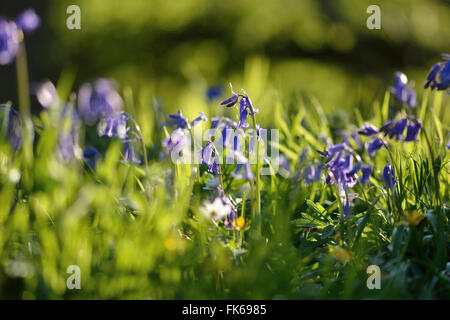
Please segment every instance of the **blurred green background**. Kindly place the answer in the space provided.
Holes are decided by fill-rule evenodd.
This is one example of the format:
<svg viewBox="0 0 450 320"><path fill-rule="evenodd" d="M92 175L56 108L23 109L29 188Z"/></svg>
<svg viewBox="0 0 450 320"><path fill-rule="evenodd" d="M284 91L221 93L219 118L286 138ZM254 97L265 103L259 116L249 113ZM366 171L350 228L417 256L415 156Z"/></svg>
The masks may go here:
<svg viewBox="0 0 450 320"><path fill-rule="evenodd" d="M332 0L271 1L267 0L234 1L190 0L177 1L151 0L120 1L116 0L60 0L56 1L3 1L0 5L0 13L13 17L26 8L34 7L43 19L42 27L27 39L31 79L37 82L47 78L56 82L65 68L73 67L76 72L75 91L82 82L105 76L116 78L121 86L131 86L139 95L138 107L148 106L152 97L159 97L167 113L183 108L189 116L207 107L205 96L208 86L221 85L224 95L228 94L227 82L231 81L237 89L245 88L262 112L263 122L269 126L271 122L274 102L286 94L304 94L316 96L329 114L371 106L374 100L381 98L386 87L392 83L392 74L398 70L405 72L410 80L415 82L419 97L423 91L423 83L430 66L440 59L440 53L450 52L450 0ZM14 65L0 68L0 101L16 100ZM81 30L67 30L66 25L66 7L76 3L81 9ZM381 9L381 30L370 30L366 28L367 6L377 4Z"/></svg>

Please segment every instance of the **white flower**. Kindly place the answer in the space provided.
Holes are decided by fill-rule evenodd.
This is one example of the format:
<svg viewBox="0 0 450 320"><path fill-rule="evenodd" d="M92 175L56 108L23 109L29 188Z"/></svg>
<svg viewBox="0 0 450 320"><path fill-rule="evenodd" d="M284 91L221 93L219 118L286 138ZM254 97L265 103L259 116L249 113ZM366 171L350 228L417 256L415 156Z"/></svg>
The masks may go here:
<svg viewBox="0 0 450 320"><path fill-rule="evenodd" d="M220 197L218 197L212 202L208 201L204 201L202 206L200 208L200 213L205 217L212 220L216 221L220 220L224 218L229 214L231 213L232 209L232 208L229 204L225 203L224 202Z"/></svg>

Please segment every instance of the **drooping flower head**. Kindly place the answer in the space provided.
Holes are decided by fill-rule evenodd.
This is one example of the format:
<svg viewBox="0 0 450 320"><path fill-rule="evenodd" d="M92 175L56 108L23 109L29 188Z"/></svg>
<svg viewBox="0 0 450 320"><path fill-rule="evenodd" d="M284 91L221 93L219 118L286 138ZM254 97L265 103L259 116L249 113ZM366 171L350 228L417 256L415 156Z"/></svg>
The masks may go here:
<svg viewBox="0 0 450 320"><path fill-rule="evenodd" d="M98 132L100 136L106 135L111 138L116 137L122 139L126 139L128 136L128 132L130 128L127 125L127 121L129 117L125 112L121 111L110 114L102 119L98 125Z"/></svg>
<svg viewBox="0 0 450 320"><path fill-rule="evenodd" d="M450 54L443 54L442 57L447 61L443 62L439 62L432 66L427 77L426 82L424 86L425 89L431 86L431 90L437 89L438 90L444 90L450 87Z"/></svg>
<svg viewBox="0 0 450 320"><path fill-rule="evenodd" d="M182 129L186 129L188 126L189 120L183 115L181 110L179 110L177 114L169 114L168 117L170 118L177 128Z"/></svg>

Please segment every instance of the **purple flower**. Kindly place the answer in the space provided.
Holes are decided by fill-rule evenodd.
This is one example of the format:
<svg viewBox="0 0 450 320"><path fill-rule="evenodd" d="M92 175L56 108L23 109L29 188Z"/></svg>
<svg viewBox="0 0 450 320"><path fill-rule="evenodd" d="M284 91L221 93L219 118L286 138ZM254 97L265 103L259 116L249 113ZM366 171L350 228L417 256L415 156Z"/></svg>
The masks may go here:
<svg viewBox="0 0 450 320"><path fill-rule="evenodd" d="M128 136L129 127L127 125L127 121L129 118L125 112L121 111L113 114L105 118L99 123L98 128L98 132L100 136L105 135L109 137L117 137L121 139L126 139Z"/></svg>
<svg viewBox="0 0 450 320"><path fill-rule="evenodd" d="M383 142L380 139L376 138L370 142L366 143L366 148L370 155L373 157L379 149L383 146Z"/></svg>
<svg viewBox="0 0 450 320"><path fill-rule="evenodd" d="M387 188L389 189L393 188L397 181L395 177L395 173L394 170L390 164L387 164L384 169L383 172L383 179L385 183Z"/></svg>
<svg viewBox="0 0 450 320"><path fill-rule="evenodd" d="M22 29L24 33L30 33L32 32L39 27L41 20L39 16L36 13L34 9L28 9L19 15L16 19L17 26Z"/></svg>
<svg viewBox="0 0 450 320"><path fill-rule="evenodd" d="M187 128L188 124L188 120L182 113L180 109L177 114L169 114L168 117L172 119L177 128L183 129Z"/></svg>
<svg viewBox="0 0 450 320"><path fill-rule="evenodd" d="M83 151L83 158L86 163L93 169L95 168L97 160L101 157L100 152L99 154L98 150L93 147L89 147L89 148Z"/></svg>
<svg viewBox="0 0 450 320"><path fill-rule="evenodd" d="M17 26L15 22L10 22L0 17L0 65L7 65L13 61L17 53L19 46L20 41L19 38L18 30Z"/></svg>
<svg viewBox="0 0 450 320"><path fill-rule="evenodd" d="M368 184L370 183L370 179L369 181L372 171L372 166L368 165L363 165L361 168L362 174L362 178L361 176L360 182L363 184Z"/></svg>
<svg viewBox="0 0 450 320"><path fill-rule="evenodd" d="M201 155L202 163L208 166L208 172L216 174L220 173L219 172L219 167L217 155L217 150L212 142L208 142L205 146L201 151Z"/></svg>
<svg viewBox="0 0 450 320"><path fill-rule="evenodd" d="M418 141L417 138L417 136L421 128L421 124L420 120L416 120L414 121L409 121L409 125L408 123L406 138L405 137L404 141Z"/></svg>
<svg viewBox="0 0 450 320"><path fill-rule="evenodd" d="M365 123L362 127L362 128L358 130L358 134L364 135L366 136L370 136L375 135L379 133L377 129L373 126L369 124Z"/></svg>
<svg viewBox="0 0 450 320"><path fill-rule="evenodd" d="M219 104L224 105L229 108L229 107L233 107L238 101L239 95L235 93L230 97Z"/></svg>
<svg viewBox="0 0 450 320"><path fill-rule="evenodd" d="M248 108L249 104L247 99L246 98L242 98L240 102L240 106L239 123L239 128L246 128L250 125L247 122L248 112Z"/></svg>
<svg viewBox="0 0 450 320"><path fill-rule="evenodd" d="M252 172L250 164L247 162L245 163L238 163L236 167L236 171L230 175L233 175L231 176L238 179L242 179L242 178L249 181L254 179L254 176ZM242 176L241 172L243 167L244 169L244 173Z"/></svg>
<svg viewBox="0 0 450 320"><path fill-rule="evenodd" d="M141 162L141 160L137 158L134 148L130 142L125 142L124 145L124 162L132 164L140 164Z"/></svg>
<svg viewBox="0 0 450 320"><path fill-rule="evenodd" d="M450 54L443 54L442 57L448 61L444 62L439 62L432 66L427 77L426 84L425 82L424 88L428 88L431 84L431 90L435 89L440 90L444 90L450 87Z"/></svg>
<svg viewBox="0 0 450 320"><path fill-rule="evenodd" d="M407 123L407 118L406 118L396 121L388 121L380 128L380 132L382 132L386 135L389 135L390 138L395 138L393 139L399 140L403 139L403 133Z"/></svg>
<svg viewBox="0 0 450 320"><path fill-rule="evenodd" d="M207 118L204 113L205 112L200 112L200 116L196 117L191 123L192 128L194 126L198 123L202 121L207 122Z"/></svg>
<svg viewBox="0 0 450 320"><path fill-rule="evenodd" d="M84 120L88 125L92 125L100 119L106 117L111 116L112 114L121 110L123 103L122 99L116 90L115 85L111 80L102 78L97 80L93 85L87 83L82 85L79 90L78 97L78 109Z"/></svg>
<svg viewBox="0 0 450 320"><path fill-rule="evenodd" d="M415 97L415 93L411 86L406 84L408 81L406 75L400 72L396 72L395 75L394 81L394 85L395 86L391 87L391 91L395 96L397 100L401 102L406 103L407 106L411 107L415 107L416 105Z"/></svg>
<svg viewBox="0 0 450 320"><path fill-rule="evenodd" d="M322 164L318 164L316 168L313 164L310 164L310 165L306 167L304 171L304 175L305 181L307 185L311 183L319 181L321 177L321 173L323 168L323 165Z"/></svg>
<svg viewBox="0 0 450 320"><path fill-rule="evenodd" d="M162 145L165 149L165 153L168 154L172 153L174 151L181 152L186 144L185 134L184 130L179 128L174 131L171 135L162 142Z"/></svg>
<svg viewBox="0 0 450 320"><path fill-rule="evenodd" d="M206 93L206 97L208 101L212 101L222 96L222 87L218 85L216 86L209 87Z"/></svg>
<svg viewBox="0 0 450 320"><path fill-rule="evenodd" d="M403 139L403 133L405 129L407 123L407 119L405 118L395 122L395 123L390 132L390 138L396 138L394 139L399 140Z"/></svg>
<svg viewBox="0 0 450 320"><path fill-rule="evenodd" d="M358 162L349 173L348 175L351 176L355 175L361 168L361 162Z"/></svg>
<svg viewBox="0 0 450 320"><path fill-rule="evenodd" d="M446 148L449 149L450 149L450 137L447 145Z"/></svg>
<svg viewBox="0 0 450 320"><path fill-rule="evenodd" d="M224 126L222 130L222 145L224 149L227 148L230 143L230 139L233 132L232 128L230 128L226 126Z"/></svg>
<svg viewBox="0 0 450 320"><path fill-rule="evenodd" d="M222 117L218 116L220 117L216 117L212 118L211 130L212 129L214 130L217 129L219 125L221 120L222 120Z"/></svg>

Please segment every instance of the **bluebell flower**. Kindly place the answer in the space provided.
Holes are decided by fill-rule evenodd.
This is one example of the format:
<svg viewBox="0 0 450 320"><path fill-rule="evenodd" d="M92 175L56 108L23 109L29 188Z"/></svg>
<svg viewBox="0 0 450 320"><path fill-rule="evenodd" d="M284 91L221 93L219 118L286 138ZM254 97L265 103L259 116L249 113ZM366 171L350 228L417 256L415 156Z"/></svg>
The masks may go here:
<svg viewBox="0 0 450 320"><path fill-rule="evenodd" d="M395 138L393 139L400 140L404 138L403 133L407 124L407 118L406 118L396 121L392 121L390 120L385 122L385 124L380 128L380 132L382 132L386 135L389 135L390 138Z"/></svg>
<svg viewBox="0 0 450 320"><path fill-rule="evenodd" d="M362 176L360 180L361 183L364 184L369 184L370 182L370 178L372 171L372 166L368 165L363 165L361 168Z"/></svg>
<svg viewBox="0 0 450 320"><path fill-rule="evenodd" d="M206 97L208 101L212 101L222 96L222 87L219 85L215 86L213 86L209 87L206 93Z"/></svg>
<svg viewBox="0 0 450 320"><path fill-rule="evenodd" d="M349 176L353 176L354 175L360 170L362 165L361 162L358 162L348 174Z"/></svg>
<svg viewBox="0 0 450 320"><path fill-rule="evenodd" d="M130 143L131 141L129 142L125 142L124 145L124 159L123 161L130 164L140 164L141 162L141 160L137 158L133 145Z"/></svg>
<svg viewBox="0 0 450 320"><path fill-rule="evenodd" d="M78 143L79 136L79 132L81 121L78 114L74 108L69 104L65 104L61 114L60 122L60 126L58 140L58 151L59 155L64 162L68 162L74 158L81 158L81 150Z"/></svg>
<svg viewBox="0 0 450 320"><path fill-rule="evenodd" d="M93 169L95 168L97 161L101 156L101 155L98 151L98 150L93 147L90 147L83 151L83 158L86 163Z"/></svg>
<svg viewBox="0 0 450 320"><path fill-rule="evenodd" d="M212 142L208 142L205 146L201 151L201 157L202 163L208 166L208 172L216 174L219 174L219 167L217 150Z"/></svg>
<svg viewBox="0 0 450 320"><path fill-rule="evenodd" d="M379 131L372 125L365 123L362 127L362 128L358 130L358 134L364 135L366 136L370 136L375 135L379 133Z"/></svg>
<svg viewBox="0 0 450 320"><path fill-rule="evenodd" d="M323 168L323 165L322 164L318 164L316 168L313 164L309 164L304 170L304 177L306 185L319 181L321 177L321 173Z"/></svg>
<svg viewBox="0 0 450 320"><path fill-rule="evenodd" d="M13 61L17 53L19 46L20 41L19 32L18 28L15 22L10 22L5 19L0 17L0 65L7 65Z"/></svg>
<svg viewBox="0 0 450 320"><path fill-rule="evenodd" d="M92 85L88 83L82 85L79 90L78 95L78 109L80 114L88 125L92 125L102 118L108 117L122 109L123 102L122 99L116 90L114 82L112 80L100 78Z"/></svg>
<svg viewBox="0 0 450 320"><path fill-rule="evenodd" d="M102 119L98 126L98 132L100 136L106 135L111 138L113 137L117 137L121 139L126 139L128 136L129 127L127 125L127 121L129 118L125 112L121 111L110 115Z"/></svg>
<svg viewBox="0 0 450 320"><path fill-rule="evenodd" d="M235 106L238 101L239 97L239 95L235 93L234 93L231 97L225 100L220 103L222 105L224 105L229 108Z"/></svg>
<svg viewBox="0 0 450 320"><path fill-rule="evenodd" d="M393 139L400 140L404 138L403 133L405 129L407 123L407 119L405 118L395 122L395 123L390 132L390 138L395 138Z"/></svg>
<svg viewBox="0 0 450 320"><path fill-rule="evenodd" d="M191 126L193 127L198 123L202 121L207 122L207 118L204 113L205 112L200 112L200 116L196 117L192 122L191 120Z"/></svg>
<svg viewBox="0 0 450 320"><path fill-rule="evenodd" d="M367 142L366 145L366 149L372 157L373 157L380 148L384 145L382 141L378 138L376 138L371 141L372 142Z"/></svg>
<svg viewBox="0 0 450 320"><path fill-rule="evenodd" d="M449 149L450 149L450 137L447 145L446 148Z"/></svg>
<svg viewBox="0 0 450 320"><path fill-rule="evenodd" d="M421 124L420 120L415 120L413 121L409 121L409 123L407 129L407 133L405 138L404 141L414 141L414 142L418 141L417 138L417 136L421 128Z"/></svg>
<svg viewBox="0 0 450 320"><path fill-rule="evenodd" d="M178 128L167 138L162 142L162 145L165 149L165 153L168 154L172 153L174 151L181 152L184 148L186 144L185 130Z"/></svg>
<svg viewBox="0 0 450 320"><path fill-rule="evenodd" d="M39 16L36 13L34 9L28 9L19 15L16 19L16 23L19 28L22 29L24 33L30 33L37 29L39 27L41 20Z"/></svg>
<svg viewBox="0 0 450 320"><path fill-rule="evenodd" d="M183 115L181 110L179 110L177 114L169 114L168 117L172 119L177 128L184 129L186 129L188 125L188 119Z"/></svg>
<svg viewBox="0 0 450 320"><path fill-rule="evenodd" d="M412 88L412 86L407 84L408 81L406 75L400 72L396 72L395 75L394 81L394 85L395 86L391 87L391 91L395 96L397 100L404 103L408 106L411 107L416 107L415 92Z"/></svg>
<svg viewBox="0 0 450 320"><path fill-rule="evenodd" d="M238 163L236 167L236 171L230 175L232 175L232 177L239 179L244 179L250 181L254 179L254 176L252 172L251 165L248 162L244 163ZM244 172L243 175L241 174L242 168Z"/></svg>
<svg viewBox="0 0 450 320"><path fill-rule="evenodd" d="M395 173L394 170L390 164L388 163L385 167L383 171L383 179L385 183L387 188L389 189L393 188L397 181L395 177Z"/></svg>
<svg viewBox="0 0 450 320"><path fill-rule="evenodd" d="M230 144L231 137L233 133L233 129L225 125L224 124L222 131L222 145L223 149L227 148Z"/></svg>
<svg viewBox="0 0 450 320"><path fill-rule="evenodd" d="M435 89L440 90L444 90L450 87L450 55L444 54L441 56L448 61L444 62L439 62L432 66L427 77L426 84L425 82L424 88L428 88L431 84L431 90Z"/></svg>
<svg viewBox="0 0 450 320"><path fill-rule="evenodd" d="M250 125L247 122L248 112L248 108L249 104L247 99L246 98L242 98L240 102L239 124L238 126L241 128L246 128Z"/></svg>
<svg viewBox="0 0 450 320"><path fill-rule="evenodd" d="M211 130L212 129L214 130L217 129L222 119L222 117L220 116L218 117L216 117L212 118Z"/></svg>

